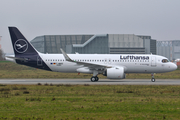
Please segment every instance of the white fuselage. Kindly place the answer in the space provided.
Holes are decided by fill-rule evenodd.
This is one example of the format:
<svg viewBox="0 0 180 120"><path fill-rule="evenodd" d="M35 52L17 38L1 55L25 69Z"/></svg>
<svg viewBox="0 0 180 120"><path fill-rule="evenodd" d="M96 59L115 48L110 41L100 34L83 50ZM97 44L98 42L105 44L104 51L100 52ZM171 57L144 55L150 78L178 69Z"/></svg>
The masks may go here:
<svg viewBox="0 0 180 120"><path fill-rule="evenodd" d="M125 73L158 73L169 72L174 70L178 68L177 67L174 63L169 62L169 61L164 63L162 60L166 60L168 59L162 56L156 55L138 54L138 55L116 54L68 54L68 55L73 61L77 61L85 63L89 63L101 65L119 67L123 67ZM73 73L79 72L78 69L84 67L83 65L79 65L76 63L66 61L63 55L64 54L39 54L43 60L52 71L62 72L66 72ZM92 73L92 71L84 71L84 73Z"/></svg>

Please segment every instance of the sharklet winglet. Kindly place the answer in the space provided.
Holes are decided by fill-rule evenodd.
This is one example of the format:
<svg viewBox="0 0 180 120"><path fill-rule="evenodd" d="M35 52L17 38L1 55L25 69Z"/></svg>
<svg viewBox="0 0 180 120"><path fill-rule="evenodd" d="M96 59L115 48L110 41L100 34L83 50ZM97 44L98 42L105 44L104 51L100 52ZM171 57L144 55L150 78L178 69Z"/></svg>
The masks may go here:
<svg viewBox="0 0 180 120"><path fill-rule="evenodd" d="M64 51L64 50L60 48L61 51L63 55L66 60L67 61L74 62Z"/></svg>

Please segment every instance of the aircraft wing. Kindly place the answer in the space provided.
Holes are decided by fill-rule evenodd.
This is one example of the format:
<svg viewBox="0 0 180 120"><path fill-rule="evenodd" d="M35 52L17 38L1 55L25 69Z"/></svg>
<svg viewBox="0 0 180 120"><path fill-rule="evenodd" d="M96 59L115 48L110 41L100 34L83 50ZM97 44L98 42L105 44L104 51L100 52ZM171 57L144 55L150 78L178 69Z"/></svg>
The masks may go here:
<svg viewBox="0 0 180 120"><path fill-rule="evenodd" d="M78 62L74 62L78 64L76 65L84 65L82 66L87 67L91 69L100 69L111 68L113 66L108 66L99 64L89 63L82 62L76 61Z"/></svg>
<svg viewBox="0 0 180 120"><path fill-rule="evenodd" d="M77 65L83 65L84 67L88 67L90 69L100 69L111 68L112 66L100 64L92 63L82 62L78 61L74 61L62 50L64 49L60 49L63 55L66 60L67 61L77 63Z"/></svg>

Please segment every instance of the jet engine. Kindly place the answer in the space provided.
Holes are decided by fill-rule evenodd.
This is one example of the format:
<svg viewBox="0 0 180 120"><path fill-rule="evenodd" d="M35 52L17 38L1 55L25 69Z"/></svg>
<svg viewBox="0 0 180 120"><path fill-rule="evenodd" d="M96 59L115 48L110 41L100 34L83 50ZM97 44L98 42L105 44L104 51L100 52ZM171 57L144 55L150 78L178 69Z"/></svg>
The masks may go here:
<svg viewBox="0 0 180 120"><path fill-rule="evenodd" d="M124 68L122 67L117 67L113 68L110 68L106 69L106 70L103 74L105 77L106 75L108 79L124 79L125 77Z"/></svg>

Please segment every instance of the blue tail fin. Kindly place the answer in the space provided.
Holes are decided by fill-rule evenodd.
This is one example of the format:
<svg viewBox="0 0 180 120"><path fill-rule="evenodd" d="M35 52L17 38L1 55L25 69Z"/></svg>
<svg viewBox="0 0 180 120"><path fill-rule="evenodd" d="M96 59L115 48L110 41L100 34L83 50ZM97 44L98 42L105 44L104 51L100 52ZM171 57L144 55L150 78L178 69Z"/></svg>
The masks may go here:
<svg viewBox="0 0 180 120"><path fill-rule="evenodd" d="M29 54L33 55L38 54L37 52L27 40L22 34L16 27L9 27L10 37L11 35L12 45L14 50L15 56L19 56L19 55L21 56Z"/></svg>
<svg viewBox="0 0 180 120"><path fill-rule="evenodd" d="M51 70L46 64L43 60L39 54L34 48L27 40L22 34L16 27L9 27L9 30L11 38L13 48L15 56L16 57L6 57L14 60L15 60L16 63L32 67L41 69L50 70Z"/></svg>

